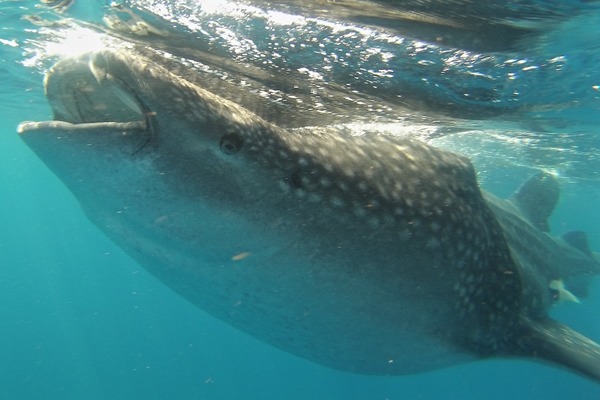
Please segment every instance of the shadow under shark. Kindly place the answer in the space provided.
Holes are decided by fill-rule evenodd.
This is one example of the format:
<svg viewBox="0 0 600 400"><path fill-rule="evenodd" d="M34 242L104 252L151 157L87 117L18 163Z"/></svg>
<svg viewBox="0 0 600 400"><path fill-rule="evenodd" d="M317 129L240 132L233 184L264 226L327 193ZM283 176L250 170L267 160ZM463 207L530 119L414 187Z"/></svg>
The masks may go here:
<svg viewBox="0 0 600 400"><path fill-rule="evenodd" d="M600 381L600 346L545 315L555 296L555 282L599 273L600 265L578 234L561 241L548 236L546 220L558 198L558 188L551 175L537 174L508 201L480 192L471 163L465 158L409 138L355 136L323 128L301 132L286 131L202 88L201 83L170 73L167 58L161 65L129 50L95 52L59 61L46 75L45 90L54 112L54 121L22 123L18 129L23 139L75 194L89 219L156 277L198 307L248 333L286 351L327 366L357 373L398 375L421 372L488 357L523 357L554 362Z"/></svg>

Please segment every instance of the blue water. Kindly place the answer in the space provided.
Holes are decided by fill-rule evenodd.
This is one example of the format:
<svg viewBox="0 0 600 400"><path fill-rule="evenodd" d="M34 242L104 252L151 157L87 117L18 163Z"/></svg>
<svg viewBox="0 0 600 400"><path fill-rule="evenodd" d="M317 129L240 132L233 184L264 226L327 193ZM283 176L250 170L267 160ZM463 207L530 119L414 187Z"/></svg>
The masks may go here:
<svg viewBox="0 0 600 400"><path fill-rule="evenodd" d="M52 58L31 59L50 40L21 16L42 12L28 1L6 1L0 4L0 70L2 86L0 93L0 357L0 399L405 399L600 399L600 385L566 371L521 360L484 361L413 376L391 377L360 376L328 369L270 347L210 317L158 282L113 244L85 218L73 196L18 138L15 128L22 120L50 118L50 111L43 97L41 79ZM600 251L600 187L598 147L599 92L592 87L600 83L595 61L600 60L598 11L590 9L559 30L546 33L527 60L541 72L493 91L496 101L459 99L449 112L470 106L469 114L526 105L526 112L504 118L464 120L465 126L477 126L484 134L471 131L438 139L438 143L464 152L473 158L483 186L496 194L509 195L536 166L560 172L563 196L551 222L554 233L578 229L588 232L591 249ZM600 280L596 279L582 304L561 304L551 311L553 317L600 341ZM473 58L456 68L487 69L495 74L490 86L506 74L516 53L497 52ZM371 66L339 62L324 79L331 83L351 69L371 71ZM104 2L90 2L90 6L69 11L80 18L97 21ZM539 61L561 55L568 60L559 71ZM445 80L428 69L419 73L443 86ZM392 92L391 80L381 82L364 80L359 88L383 84ZM276 51L282 54L281 48L268 46L256 52ZM234 26L250 35L250 25ZM507 91L527 93L522 96L507 96ZM290 52L286 63L299 62ZM216 45L226 57L225 44ZM441 55L429 52L430 62ZM52 14L44 14L44 18L60 19ZM441 101L449 97L442 89ZM427 116L431 109L427 107L421 111ZM451 124L460 124L450 114Z"/></svg>

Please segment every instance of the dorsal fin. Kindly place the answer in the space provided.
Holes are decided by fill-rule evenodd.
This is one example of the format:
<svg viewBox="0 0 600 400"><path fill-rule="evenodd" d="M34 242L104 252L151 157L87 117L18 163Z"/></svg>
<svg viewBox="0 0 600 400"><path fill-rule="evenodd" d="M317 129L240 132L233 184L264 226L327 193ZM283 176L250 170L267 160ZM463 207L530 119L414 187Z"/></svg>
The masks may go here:
<svg viewBox="0 0 600 400"><path fill-rule="evenodd" d="M592 256L592 253L588 245L587 236L585 232L579 231L572 231L566 233L562 235L562 239L568 244L578 250L587 255Z"/></svg>
<svg viewBox="0 0 600 400"><path fill-rule="evenodd" d="M542 171L534 175L521 185L513 195L511 199L517 206L530 223L539 229L544 232L549 232L548 219L555 207L558 201L560 193L560 189L556 178L552 175Z"/></svg>
<svg viewBox="0 0 600 400"><path fill-rule="evenodd" d="M548 361L571 369L600 382L600 345L562 324L549 318L541 320L525 320L523 335L517 341L517 351L518 355L529 357L542 361Z"/></svg>

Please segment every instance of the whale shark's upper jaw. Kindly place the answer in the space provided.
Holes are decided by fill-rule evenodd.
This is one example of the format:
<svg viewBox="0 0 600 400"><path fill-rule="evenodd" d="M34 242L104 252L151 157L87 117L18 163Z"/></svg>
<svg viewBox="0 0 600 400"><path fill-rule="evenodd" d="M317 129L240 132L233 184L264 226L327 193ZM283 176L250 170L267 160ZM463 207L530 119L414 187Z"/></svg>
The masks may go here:
<svg viewBox="0 0 600 400"><path fill-rule="evenodd" d="M83 130L91 128L101 128L111 130L147 130L151 129L148 113L138 96L123 80L110 74L107 69L107 61L104 53L92 53L84 56L64 59L53 66L45 77L44 88L54 114L54 121L30 122L23 123L18 127L20 132L31 130L48 128L63 129L68 131Z"/></svg>

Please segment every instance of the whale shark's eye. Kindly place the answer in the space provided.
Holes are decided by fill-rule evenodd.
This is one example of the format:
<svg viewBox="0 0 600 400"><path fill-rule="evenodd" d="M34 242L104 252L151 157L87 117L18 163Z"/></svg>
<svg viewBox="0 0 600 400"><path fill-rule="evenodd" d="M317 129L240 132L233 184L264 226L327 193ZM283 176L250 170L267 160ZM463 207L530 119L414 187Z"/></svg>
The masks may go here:
<svg viewBox="0 0 600 400"><path fill-rule="evenodd" d="M241 137L236 133L230 133L225 135L221 139L220 144L220 148L223 153L228 155L232 155L238 153L241 149L243 145L243 141Z"/></svg>

